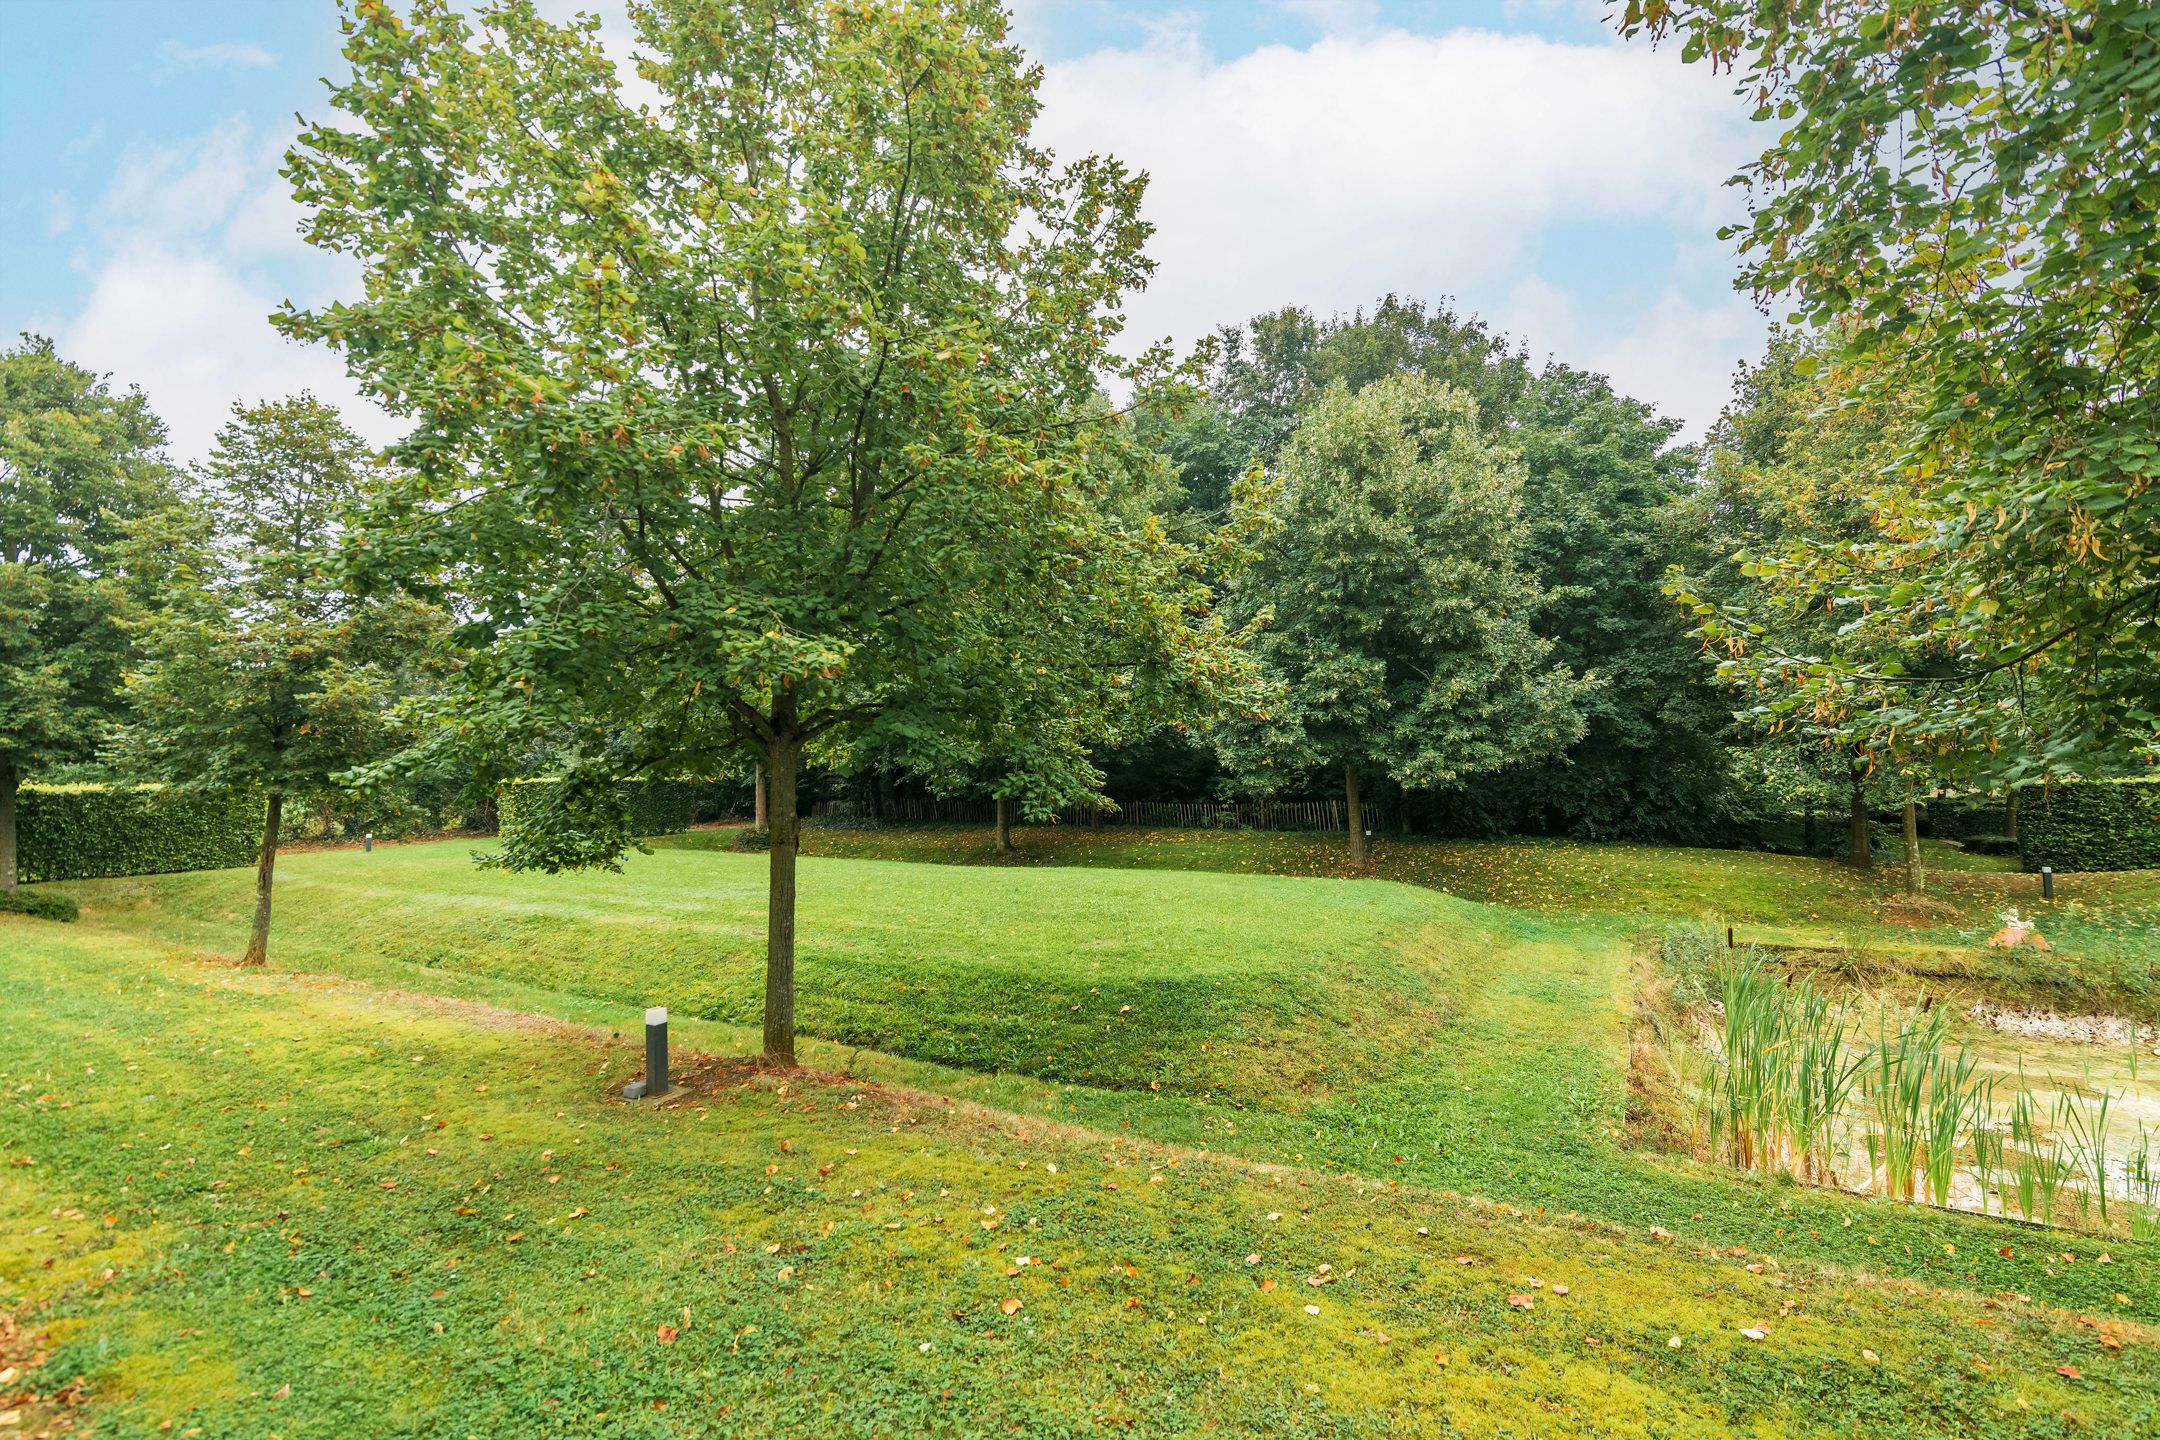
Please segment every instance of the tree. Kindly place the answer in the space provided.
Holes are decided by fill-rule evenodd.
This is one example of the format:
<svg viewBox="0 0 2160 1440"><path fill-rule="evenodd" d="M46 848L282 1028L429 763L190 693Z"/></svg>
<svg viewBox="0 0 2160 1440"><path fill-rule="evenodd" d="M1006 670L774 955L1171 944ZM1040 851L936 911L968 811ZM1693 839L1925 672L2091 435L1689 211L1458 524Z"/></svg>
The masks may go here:
<svg viewBox="0 0 2160 1440"><path fill-rule="evenodd" d="M14 891L17 881L16 802L22 777L37 766L89 759L120 711L118 694L127 641L117 622L126 604L116 565L124 522L152 511L169 499L169 471L162 454L167 432L138 390L115 396L101 378L59 357L50 340L26 335L19 346L0 352L0 891Z"/></svg>
<svg viewBox="0 0 2160 1440"><path fill-rule="evenodd" d="M1389 295L1370 307L1322 321L1293 306L1220 331L1208 400L1175 420L1143 411L1142 425L1183 476L1187 512L1214 519L1231 479L1255 459L1272 463L1314 401L1338 379L1354 391L1390 374L1418 374L1453 384L1478 400L1478 428L1522 454L1525 560L1548 596L1534 628L1557 643L1560 661L1578 672L1598 671L1611 682L1586 699L1585 735L1565 751L1465 779L1416 800L1415 810L1453 833L1538 831L1603 836L1693 836L1725 797L1727 708L1698 660L1690 628L1662 593L1665 566L1699 548L1696 512L1682 504L1696 458L1693 448L1671 444L1680 424L1615 391L1603 377L1554 362L1534 372L1519 349L1474 316Z"/></svg>
<svg viewBox="0 0 2160 1440"><path fill-rule="evenodd" d="M1878 507L1897 499L1898 457L1915 420L1910 397L1842 359L1835 337L1774 332L1764 361L1741 372L1736 402L1714 429L1704 485L1696 497L1714 544L1705 567L1692 577L1675 570L1672 592L1691 609L1734 696L1738 717L1769 743L1827 752L1821 767L1846 775L1850 798L1849 863L1871 868L1870 799L1903 806L1904 888L1916 895L1925 888L1917 832L1917 785L1974 771L1998 736L2016 728L1985 707L1998 704L2000 685L1956 690L1960 708L1910 706L1911 689L1890 678L1939 674L1954 658L1928 634L1876 628L1852 611L1841 578L1875 530Z"/></svg>
<svg viewBox="0 0 2160 1440"><path fill-rule="evenodd" d="M1862 686L1942 735L1990 722L2039 733L2049 755L2100 766L2160 751L2160 323L2160 109L2149 102L2160 22L2150 5L2096 0L1629 0L1620 19L1624 32L1684 36L1683 58L1729 67L1775 136L1740 177L1751 189L1751 220L1733 229L1746 264L1742 282L1766 302L1781 296L1870 370L1868 384L1912 399L1914 418L1872 536L1822 571L1861 626L1804 683L1815 694ZM1949 658L1924 675L1881 668L1909 643L1930 645ZM1971 698L2006 680L2020 691L2014 706Z"/></svg>
<svg viewBox="0 0 2160 1440"><path fill-rule="evenodd" d="M1596 672L1607 681L1583 698L1585 733L1560 756L1521 762L1452 788L1447 804L1492 817L1511 830L1596 836L1694 836L1727 788L1725 751L1730 709L1704 674L1692 629L1664 593L1667 565L1700 552L1704 537L1698 514L1685 504L1699 460L1696 448L1671 444L1680 424L1615 391L1604 377L1555 363L1538 373L1516 401L1504 439L1522 454L1524 535L1521 560L1547 595L1535 627L1555 644L1554 659L1576 673Z"/></svg>
<svg viewBox="0 0 2160 1440"><path fill-rule="evenodd" d="M1536 582L1521 566L1520 474L1514 458L1480 434L1475 401L1450 385L1415 375L1393 375L1354 393L1338 380L1308 412L1282 455L1281 529L1265 543L1236 591L1240 612L1262 623L1253 653L1282 684L1282 699L1225 741L1239 769L1260 780L1322 764L1338 769L1345 789L1351 862L1365 860L1360 788L1367 775L1384 773L1406 787L1437 785L1560 748L1581 735L1580 701L1595 684L1551 662L1552 647L1529 624L1542 602Z"/></svg>
<svg viewBox="0 0 2160 1440"><path fill-rule="evenodd" d="M1149 394L1169 377L1162 351L1120 361L1121 297L1147 277L1139 177L1093 156L1061 168L1028 141L1039 85L991 0L884 6L789 0L638 0L629 9L655 110L629 97L590 20L550 25L524 0L489 6L478 26L428 0L403 15L361 0L347 48L353 79L332 93L352 123L310 125L288 160L314 243L358 257L367 272L365 299L281 317L288 332L341 346L355 375L415 429L397 451L409 472L387 488L349 549L361 573L454 591L481 643L451 736L498 773L537 724L574 736L550 822L503 848L504 864L545 869L615 863L631 839L612 779L732 758L763 764L771 830L763 1045L773 1063L794 1061L796 786L805 746L863 740L904 755L934 749L1044 667L1066 665L1078 627L1110 626L1190 704L1204 708L1238 668L1193 559L1151 523L1128 524L1112 502L1132 440L1095 388L1106 372ZM1084 606L1050 598L1072 566L1093 578Z"/></svg>
<svg viewBox="0 0 2160 1440"><path fill-rule="evenodd" d="M331 566L343 518L368 487L369 450L326 403L303 396L234 411L183 503L136 524L131 540L141 572L157 574L157 598L137 625L142 658L126 679L133 721L122 733L114 757L124 770L189 787L261 789L266 799L252 930L243 963L266 962L276 852L287 798L327 798L343 773L382 757L410 740L390 712L438 663L444 618L406 600L358 598L340 585Z"/></svg>

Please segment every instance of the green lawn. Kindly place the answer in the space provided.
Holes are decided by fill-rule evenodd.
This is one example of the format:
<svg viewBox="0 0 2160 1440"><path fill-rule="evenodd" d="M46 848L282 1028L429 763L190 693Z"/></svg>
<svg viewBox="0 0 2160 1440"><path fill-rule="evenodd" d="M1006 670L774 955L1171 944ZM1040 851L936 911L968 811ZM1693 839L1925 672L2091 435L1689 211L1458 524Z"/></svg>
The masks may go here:
<svg viewBox="0 0 2160 1440"><path fill-rule="evenodd" d="M2061 876L2052 902L2040 899L2040 877L2005 868L2005 862L1928 842L1930 907L1917 913L1900 903L1893 866L1865 874L1828 861L1741 851L1529 840L1449 842L1383 837L1374 850L1372 874L1469 899L1569 919L1597 915L1635 924L1707 917L1734 925L1743 941L1869 953L1879 979L1911 971L1923 981L1962 981L2004 996L2065 1007L2160 1013L2160 871ZM805 831L806 854L1004 867L1089 866L1322 876L1344 874L1341 838L1309 834L1122 829L1025 828L1011 857L996 856L987 829L958 826L856 829L813 825ZM1984 943L2011 905L2039 919L2054 952L1989 953ZM711 829L661 842L674 847L725 848L735 832Z"/></svg>
<svg viewBox="0 0 2160 1440"><path fill-rule="evenodd" d="M289 854L281 862L273 970L249 974L209 959L240 948L252 875L244 871L74 884L84 923L0 925L7 1046L0 1301L54 1335L45 1377L86 1375L100 1433L308 1434L1067 1433L1109 1424L1145 1433L1468 1434L2149 1434L2160 1419L2160 1249L1730 1177L1632 1145L1622 1115L1635 901L1619 896L1593 916L1498 906L1399 883L1217 873L805 859L801 991L807 1065L850 1080L714 1084L674 1110L609 1100L637 1064L636 1008L670 1004L681 1045L723 1055L753 1048L764 862L694 836L608 875L518 878L474 869L462 844ZM1740 856L1730 872L1690 852L1590 852L1667 856L1663 895L1705 873L1771 888ZM1591 875L1557 847L1515 847L1559 872ZM1222 871L1244 837L1203 837ZM816 848L896 839L819 831Z"/></svg>

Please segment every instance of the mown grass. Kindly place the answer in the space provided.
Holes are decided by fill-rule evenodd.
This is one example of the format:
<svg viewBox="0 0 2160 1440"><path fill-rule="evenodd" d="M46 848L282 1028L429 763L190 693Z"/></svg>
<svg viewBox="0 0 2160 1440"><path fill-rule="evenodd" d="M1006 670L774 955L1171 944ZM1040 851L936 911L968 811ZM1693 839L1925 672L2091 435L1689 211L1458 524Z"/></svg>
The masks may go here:
<svg viewBox="0 0 2160 1440"><path fill-rule="evenodd" d="M1249 1103L1381 1079L1438 1022L1457 989L1450 977L1491 941L1492 916L1456 900L1410 888L1212 874L1028 871L958 873L929 866L817 860L805 870L799 919L800 1023L810 1034L971 1070L1039 1075L1085 1085L1215 1095ZM469 980L491 980L748 1024L758 1017L764 990L765 859L672 849L630 859L628 875L513 876L474 867L467 846L445 843L293 854L281 861L273 955L290 966L404 982L415 968ZM217 953L229 952L252 899L228 871L81 883L68 888L100 923Z"/></svg>
<svg viewBox="0 0 2160 1440"><path fill-rule="evenodd" d="M207 965L158 935L165 902L152 890L128 933L0 918L0 1004L9 1037L0 1076L0 1299L46 1337L50 1361L18 1382L46 1392L82 1374L98 1434L117 1436L893 1434L1674 1435L2147 1435L2160 1417L2160 1353L2125 1313L2153 1314L2150 1256L1996 1226L1956 1225L1960 1257L1911 1283L1774 1249L1732 1251L1719 1220L1672 1219L1677 1236L1451 1198L1381 1158L1371 1179L1343 1180L1312 1159L1279 1167L1115 1133L1116 1119L1223 1111L1152 1091L1107 1098L1130 1109L1075 1117L1091 1094L1050 1086L1062 1125L857 1082L727 1085L662 1109L607 1098L637 1060L633 1038L350 981ZM1464 983L1440 1091L1534 1077L1554 1020L1602 973L1603 954L1502 932L1502 954L1555 967ZM1999 1235L2100 1286L2082 1318L1954 1273ZM945 1076L985 1098L1045 1097L1039 1082ZM1515 1124L1508 1097L1475 1095L1452 1118L1463 1121ZM466 988L541 1000L531 986L467 973ZM688 1036L719 1048L747 1043L747 1034L691 1021ZM934 1083L939 1073L872 1055L864 1067ZM570 994L549 1003L590 1019L620 1011ZM1864 1231L1898 1212L1846 1203ZM832 1068L850 1052L812 1042L809 1062ZM402 979L458 977L407 963Z"/></svg>
<svg viewBox="0 0 2160 1440"><path fill-rule="evenodd" d="M1564 917L1603 916L1630 922L1711 917L1736 926L1743 941L1844 952L1879 982L1910 972L1918 981L1955 980L2003 998L2066 1006L2160 1011L2160 871L2058 876L2054 900L2041 901L2039 877L2000 868L1994 857L1958 857L1977 868L1939 869L1929 876L1929 906L1916 911L1900 903L1894 869L1860 872L1830 861L1738 851L1531 840L1448 842L1383 837L1375 847L1370 874L1486 903ZM1015 854L999 857L986 830L958 825L867 829L812 825L805 830L805 854L955 865L1071 866L1328 876L1345 874L1341 838L1313 834L1041 827L1021 830ZM2037 918L2054 951L1989 952L1984 944L2010 906ZM732 843L735 832L715 829L667 839L667 847L720 849ZM1959 854L1930 843L1931 856Z"/></svg>
<svg viewBox="0 0 2160 1440"><path fill-rule="evenodd" d="M2061 1305L2160 1315L2160 1276L2054 1263L2019 1231L1917 1208L1854 1208L1844 1197L1665 1160L1624 1140L1632 925L1617 919L1568 919L1483 905L1400 884L1078 868L969 868L810 858L802 866L800 1017L807 1033L842 1046L836 1066L1070 1123L1328 1172L1350 1171L1633 1227L1655 1226L1911 1281L2010 1290ZM678 1016L737 1026L756 1017L763 857L676 848L632 858L623 876L515 877L474 869L463 847L448 844L294 855L281 868L277 964L630 1026L642 1005L664 1003ZM232 955L244 936L251 875L237 871L72 885L90 922L193 951Z"/></svg>

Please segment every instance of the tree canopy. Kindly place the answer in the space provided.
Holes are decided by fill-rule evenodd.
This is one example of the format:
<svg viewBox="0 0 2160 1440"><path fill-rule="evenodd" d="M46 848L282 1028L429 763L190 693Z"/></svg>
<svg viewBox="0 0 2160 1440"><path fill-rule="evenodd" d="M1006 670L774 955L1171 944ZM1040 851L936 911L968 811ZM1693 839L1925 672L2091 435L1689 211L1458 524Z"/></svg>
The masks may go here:
<svg viewBox="0 0 2160 1440"><path fill-rule="evenodd" d="M1265 542L1235 591L1241 613L1259 622L1253 653L1281 686L1281 695L1250 723L1227 732L1225 745L1247 776L1269 777L1316 766L1334 767L1345 782L1352 856L1363 858L1360 778L1381 773L1406 786L1432 786L1490 770L1524 756L1554 752L1581 734L1580 700L1595 685L1552 661L1552 645L1531 627L1543 597L1520 561L1523 543L1518 462L1481 433L1475 400L1445 382L1399 373L1354 392L1338 379L1305 416L1282 455L1281 528Z"/></svg>
<svg viewBox="0 0 2160 1440"><path fill-rule="evenodd" d="M167 432L138 390L115 395L100 377L59 357L50 340L26 335L18 346L0 352L0 890L16 888L15 807L18 784L26 770L90 758L121 713L119 694L126 642L118 623L127 599L118 573L125 522L168 503L170 473L163 452Z"/></svg>
<svg viewBox="0 0 2160 1440"><path fill-rule="evenodd" d="M352 595L336 578L335 553L345 518L369 489L369 450L326 403L305 395L235 410L181 503L136 523L130 541L139 577L155 577L137 629L137 652L125 687L131 715L114 755L124 773L194 788L259 790L267 797L255 921L245 961L260 964L266 959L273 869L286 799L327 796L344 773L387 756L413 739L392 717L395 701L415 694L447 660L440 647L448 617L406 600Z"/></svg>
<svg viewBox="0 0 2160 1440"><path fill-rule="evenodd" d="M1873 535L1805 557L1859 622L1851 645L1821 656L1796 680L1810 695L1849 705L1858 689L1940 733L2040 723L2055 754L2100 766L2155 752L2160 729L2160 331L2153 308L2160 293L2160 110L2160 19L2148 5L2115 0L1906 0L1628 0L1623 30L1684 37L1684 56L1729 68L1776 137L1742 175L1753 201L1750 221L1735 228L1749 285L1766 304L1783 300L1866 368L1866 384L1910 401L1913 421L1880 494ZM1926 675L1886 669L1884 659L1921 644L1946 657ZM2008 677L2020 699L2008 708L1972 698Z"/></svg>
<svg viewBox="0 0 2160 1440"><path fill-rule="evenodd" d="M629 838L607 779L755 756L767 768L773 824L766 991L766 1051L791 1060L796 777L805 746L844 737L929 755L1080 653L1107 661L1092 683L1149 686L1205 709L1241 669L1209 607L1199 556L1114 504L1132 436L1095 390L1104 373L1144 390L1171 378L1160 350L1120 360L1121 296L1147 278L1140 179L1106 158L1059 164L1029 140L1039 85L990 0L896 6L639 0L629 8L651 107L627 90L587 19L551 25L525 0L504 0L470 20L431 0L405 11L361 0L346 51L354 74L332 97L350 121L309 125L288 164L312 240L364 264L365 298L281 317L289 332L338 345L363 384L415 427L350 550L360 572L459 597L483 646L453 733L499 772L536 728L560 738L570 778L560 822L505 851L512 865L610 864ZM1076 625L1115 633L1115 661L1096 643L1075 651Z"/></svg>

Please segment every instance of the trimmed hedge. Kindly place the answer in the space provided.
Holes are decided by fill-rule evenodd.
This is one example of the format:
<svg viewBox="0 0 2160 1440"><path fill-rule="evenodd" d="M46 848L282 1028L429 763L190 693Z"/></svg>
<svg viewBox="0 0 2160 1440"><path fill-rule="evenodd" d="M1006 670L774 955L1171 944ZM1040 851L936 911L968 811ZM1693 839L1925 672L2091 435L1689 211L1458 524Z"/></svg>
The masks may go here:
<svg viewBox="0 0 2160 1440"><path fill-rule="evenodd" d="M264 819L262 795L248 792L190 792L148 787L130 789L97 785L45 786L25 785L18 793L18 860L20 877L25 883L177 872L247 865L258 857Z"/></svg>
<svg viewBox="0 0 2160 1440"><path fill-rule="evenodd" d="M0 913L16 913L63 923L70 923L79 919L79 906L72 897L62 892L21 888L13 892L0 891Z"/></svg>
<svg viewBox="0 0 2160 1440"><path fill-rule="evenodd" d="M1921 804L1922 833L1931 838L1967 841L1974 837L2000 836L2007 829L2008 804L2005 796L1956 795L1924 799ZM2029 790L2022 793L2021 806L2030 804L2037 799L2038 791Z"/></svg>
<svg viewBox="0 0 2160 1440"><path fill-rule="evenodd" d="M619 789L631 813L633 834L643 836L679 833L688 829L704 787L694 782L675 780L631 780L620 782ZM540 806L552 779L518 780L504 786L496 799L500 833L509 834Z"/></svg>
<svg viewBox="0 0 2160 1440"><path fill-rule="evenodd" d="M2025 868L2033 871L2045 866L2060 871L2100 871L2160 868L2160 780L2130 780L2074 782L2057 786L2044 802L2030 792L2020 818L2020 851Z"/></svg>

